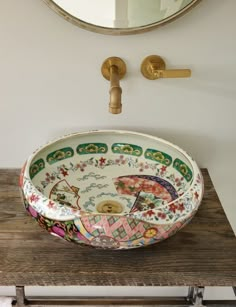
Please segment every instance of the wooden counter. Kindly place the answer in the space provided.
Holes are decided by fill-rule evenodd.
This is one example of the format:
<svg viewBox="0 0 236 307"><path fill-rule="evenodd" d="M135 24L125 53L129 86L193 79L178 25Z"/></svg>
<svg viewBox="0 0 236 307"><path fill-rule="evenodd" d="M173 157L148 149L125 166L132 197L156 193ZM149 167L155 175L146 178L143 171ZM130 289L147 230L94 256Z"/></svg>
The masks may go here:
<svg viewBox="0 0 236 307"><path fill-rule="evenodd" d="M38 226L31 217L29 217L23 207L18 187L19 169L0 169L0 285L35 285L89 285L162 286L236 286L236 239L234 234L223 210L207 170L202 170L205 182L205 195L199 210L189 225L172 237L158 244L144 248L122 251L97 250L89 247L81 247L52 236Z"/></svg>
<svg viewBox="0 0 236 307"><path fill-rule="evenodd" d="M90 304L94 305L124 304L128 305L141 304L161 304L190 306L200 306L203 302L208 305L217 303L223 306L236 305L236 301L203 301L204 286L232 286L236 294L236 239L219 200L207 170L202 168L205 184L205 194L199 210L191 222L174 236L158 244L142 248L124 251L99 250L88 247L81 247L52 236L38 226L26 212L23 206L18 186L19 169L0 169L0 286L16 286L17 306L60 305L73 305ZM189 286L189 297L175 298L142 297L132 298L113 298L109 297L103 298L78 297L74 298L26 298L24 292L24 286L64 286L62 285L107 286Z"/></svg>

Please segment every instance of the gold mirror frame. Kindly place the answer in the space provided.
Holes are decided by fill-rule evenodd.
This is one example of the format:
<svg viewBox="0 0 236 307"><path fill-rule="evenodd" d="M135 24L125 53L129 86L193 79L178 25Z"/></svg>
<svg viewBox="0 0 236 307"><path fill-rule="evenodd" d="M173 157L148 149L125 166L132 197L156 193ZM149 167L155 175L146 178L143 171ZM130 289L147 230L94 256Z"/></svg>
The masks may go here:
<svg viewBox="0 0 236 307"><path fill-rule="evenodd" d="M52 0L43 0L46 4L58 14L68 21L75 25L87 30L98 33L103 34L115 35L119 35L136 34L146 32L163 25L175 20L176 19L181 16L188 12L191 9L197 5L201 0L193 0L192 2L176 13L160 21L143 26L130 28L114 28L104 27L88 23L73 16L64 10L59 6Z"/></svg>

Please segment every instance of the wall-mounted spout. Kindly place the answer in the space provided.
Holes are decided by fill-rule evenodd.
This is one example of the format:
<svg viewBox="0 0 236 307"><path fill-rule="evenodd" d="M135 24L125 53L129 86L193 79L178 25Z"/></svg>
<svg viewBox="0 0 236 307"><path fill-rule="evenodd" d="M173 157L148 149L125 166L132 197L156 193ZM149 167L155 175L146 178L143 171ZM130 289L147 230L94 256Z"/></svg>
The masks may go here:
<svg viewBox="0 0 236 307"><path fill-rule="evenodd" d="M121 97L122 91L122 90L119 83L119 78L118 67L114 65L113 64L110 68L110 92L109 90L110 95L109 112L113 114L117 114L121 113L122 109Z"/></svg>
<svg viewBox="0 0 236 307"><path fill-rule="evenodd" d="M120 86L120 79L125 75L126 71L126 66L123 60L117 57L111 57L107 59L106 59L102 65L101 71L104 78L110 81L110 92L109 90L110 95L109 112L113 114L120 114L122 110L121 96L122 90Z"/></svg>

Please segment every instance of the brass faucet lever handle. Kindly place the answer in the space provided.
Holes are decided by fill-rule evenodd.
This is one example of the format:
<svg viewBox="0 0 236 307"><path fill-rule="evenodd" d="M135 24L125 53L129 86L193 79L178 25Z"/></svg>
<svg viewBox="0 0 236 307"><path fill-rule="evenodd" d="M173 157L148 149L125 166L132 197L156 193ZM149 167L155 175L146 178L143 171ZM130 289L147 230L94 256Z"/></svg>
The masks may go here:
<svg viewBox="0 0 236 307"><path fill-rule="evenodd" d="M166 70L166 65L163 59L159 56L155 55L151 55L151 56L146 57L143 61L141 65L141 71L144 77L150 80L154 80L160 78L183 78L190 77L191 75L191 70L189 69L180 69Z"/></svg>
<svg viewBox="0 0 236 307"><path fill-rule="evenodd" d="M186 78L191 76L191 70L189 69L175 69L173 70L157 70L153 72L155 77L160 78Z"/></svg>

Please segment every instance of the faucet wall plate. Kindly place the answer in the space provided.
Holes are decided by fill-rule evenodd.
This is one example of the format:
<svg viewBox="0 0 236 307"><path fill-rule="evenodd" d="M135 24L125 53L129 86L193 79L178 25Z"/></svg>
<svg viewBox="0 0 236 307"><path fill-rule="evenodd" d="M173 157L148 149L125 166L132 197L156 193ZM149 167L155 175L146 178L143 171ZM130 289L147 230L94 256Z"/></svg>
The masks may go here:
<svg viewBox="0 0 236 307"><path fill-rule="evenodd" d="M190 77L191 75L191 70L189 69L176 69L166 70L166 65L164 61L160 56L156 55L150 55L144 59L141 65L141 72L145 78L149 79L150 80L154 80L160 78L183 78Z"/></svg>
<svg viewBox="0 0 236 307"><path fill-rule="evenodd" d="M111 68L112 66L116 66L118 70L119 79L122 79L126 73L126 65L124 61L121 58L117 57L109 57L104 61L102 65L101 70L103 77L109 81L110 81L111 73Z"/></svg>
<svg viewBox="0 0 236 307"><path fill-rule="evenodd" d="M153 68L154 66L156 70L165 70L166 66L165 62L164 61L160 56L154 55L149 55L151 56L147 56L143 61L141 65L141 72L145 78L149 79L150 80L155 80L156 78L154 74L153 73Z"/></svg>

